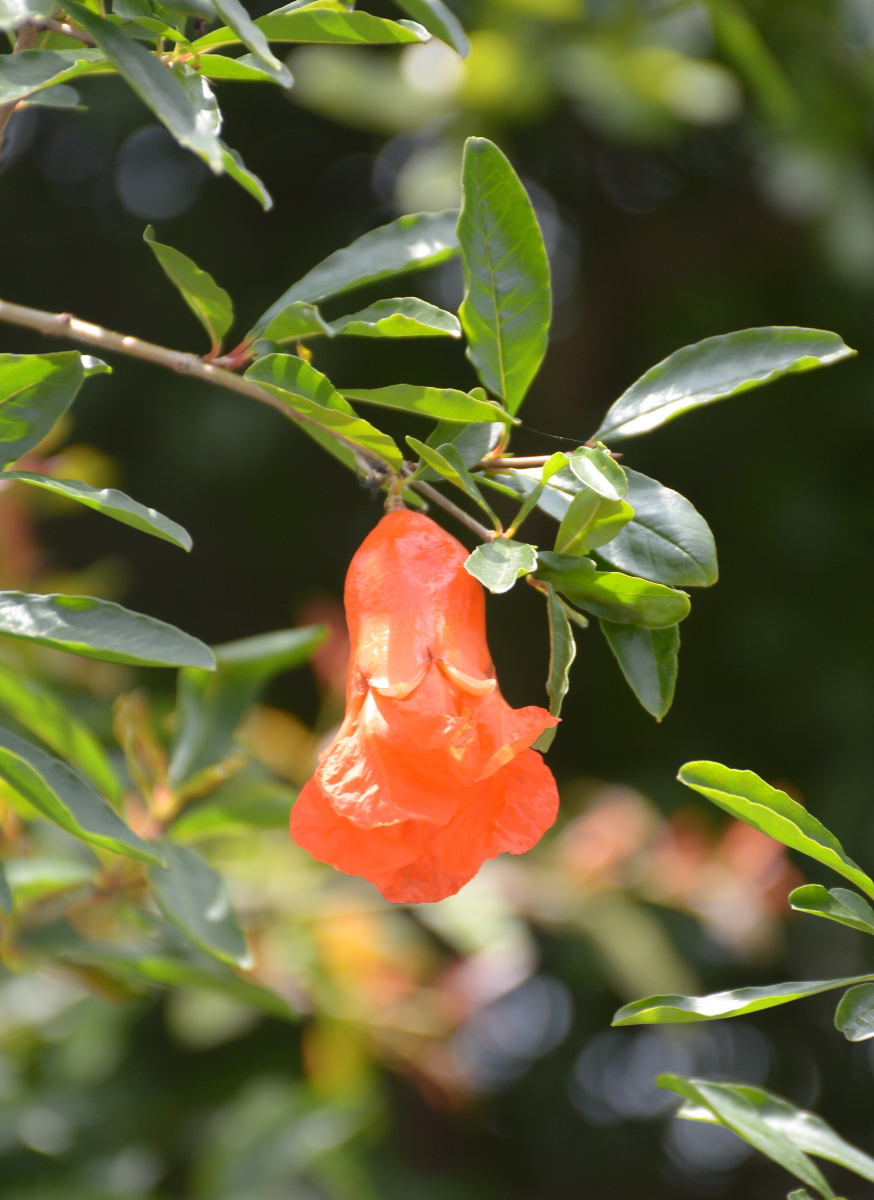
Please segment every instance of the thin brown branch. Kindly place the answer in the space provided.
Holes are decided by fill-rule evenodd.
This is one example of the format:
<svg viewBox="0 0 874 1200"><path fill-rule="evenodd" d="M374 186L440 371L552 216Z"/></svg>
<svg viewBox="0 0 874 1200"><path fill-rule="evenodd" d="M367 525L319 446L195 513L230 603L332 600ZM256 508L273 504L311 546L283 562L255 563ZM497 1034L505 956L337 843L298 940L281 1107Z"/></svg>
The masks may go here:
<svg viewBox="0 0 874 1200"><path fill-rule="evenodd" d="M415 489L456 518L479 537L481 541L488 542L493 541L496 536L495 532L488 529L430 485L422 481L415 481L408 485Z"/></svg>
<svg viewBox="0 0 874 1200"><path fill-rule="evenodd" d="M51 18L39 18L34 23L38 31L51 31L82 42L89 47L95 46L95 42L87 33L68 24L60 22Z"/></svg>
<svg viewBox="0 0 874 1200"><path fill-rule="evenodd" d="M490 471L500 471L510 468L520 469L542 467L553 455L542 455L544 456L516 457L485 458L479 461L471 470Z"/></svg>
<svg viewBox="0 0 874 1200"><path fill-rule="evenodd" d="M367 457L363 448L298 411L260 387L229 371L205 362L196 355L159 346L129 335L124 335L78 319L67 313L53 314L0 300L0 321L34 330L47 336L64 338L88 345L105 352L115 352L150 362L176 372L226 388L270 406L288 418L328 433L360 455ZM374 456L374 465L384 466L383 460Z"/></svg>

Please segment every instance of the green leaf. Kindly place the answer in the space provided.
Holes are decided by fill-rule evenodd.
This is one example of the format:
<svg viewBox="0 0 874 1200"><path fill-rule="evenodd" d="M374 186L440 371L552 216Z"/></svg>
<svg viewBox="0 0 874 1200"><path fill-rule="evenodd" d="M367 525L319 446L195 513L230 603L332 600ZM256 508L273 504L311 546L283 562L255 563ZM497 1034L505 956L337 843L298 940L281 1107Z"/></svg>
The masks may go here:
<svg viewBox="0 0 874 1200"><path fill-rule="evenodd" d="M594 438L614 440L646 433L687 411L770 382L786 374L805 371L837 362L854 354L835 333L795 327L767 327L750 329L706 339L676 352L649 370L612 405Z"/></svg>
<svg viewBox="0 0 874 1200"><path fill-rule="evenodd" d="M634 508L626 500L607 500L588 487L584 487L570 502L562 519L557 533L555 547L558 552L576 555L585 554L615 539L634 517Z"/></svg>
<svg viewBox="0 0 874 1200"><path fill-rule="evenodd" d="M601 619L601 627L626 680L643 707L660 722L670 708L673 700L677 676L680 639L679 628L675 625L659 629L647 629Z"/></svg>
<svg viewBox="0 0 874 1200"><path fill-rule="evenodd" d="M0 861L0 910L7 916L11 914L14 904L13 897L6 876L3 863Z"/></svg>
<svg viewBox="0 0 874 1200"><path fill-rule="evenodd" d="M374 16L364 11L351 10L337 0L318 0L299 8L281 9L258 18L254 23L269 42L379 44L414 43L429 41L428 31L414 22L403 21L397 22ZM207 34L193 43L195 50L202 52L233 44L243 40L231 28L220 28Z"/></svg>
<svg viewBox="0 0 874 1200"><path fill-rule="evenodd" d="M305 663L326 637L324 627L316 625L270 633L215 647L216 671L210 672L191 667L181 670L178 681L178 720L169 774L171 782L178 785L220 760L231 746L234 732L246 711L266 683L275 675Z"/></svg>
<svg viewBox="0 0 874 1200"><path fill-rule="evenodd" d="M218 131L212 118L212 94L206 95L198 102L192 89L184 87L179 73L167 66L108 19L101 16L76 0L64 0L64 7L85 30L111 63L178 142L198 155L218 174L224 169L221 150L217 138ZM205 81L200 81L203 89L209 90Z"/></svg>
<svg viewBox="0 0 874 1200"><path fill-rule="evenodd" d="M348 246L330 255L289 288L258 320L246 337L250 340L262 334L285 308L296 302L312 303L380 279L435 265L453 256L459 250L456 229L457 211L408 215L365 233ZM370 15L361 13L346 13L348 17Z"/></svg>
<svg viewBox="0 0 874 1200"><path fill-rule="evenodd" d="M261 27L253 21L239 0L212 0L217 13L225 23L247 47L256 56L279 74L279 82L285 87L292 86L293 81L286 67L270 50L267 37Z"/></svg>
<svg viewBox="0 0 874 1200"><path fill-rule="evenodd" d="M56 108L84 112L88 111L87 106L80 104L80 95L74 88L64 85L56 85L34 92L28 97L18 102L15 108L20 109L34 106L39 107Z"/></svg>
<svg viewBox="0 0 874 1200"><path fill-rule="evenodd" d="M565 455L559 452L552 455L541 468L540 479L533 490L526 496L507 533L511 537L537 504L544 489L552 477L558 472L566 468L568 460Z"/></svg>
<svg viewBox="0 0 874 1200"><path fill-rule="evenodd" d="M663 1073L658 1079L658 1086L675 1092L694 1105L702 1106L711 1112L717 1122L727 1127L829 1200L835 1196L817 1167L793 1142L783 1131L766 1123L751 1100L744 1095L741 1089Z"/></svg>
<svg viewBox="0 0 874 1200"><path fill-rule="evenodd" d="M121 784L103 748L88 728L68 714L65 708L46 686L18 670L0 663L0 703L15 720L59 754L87 777L104 795L117 804L122 794Z"/></svg>
<svg viewBox="0 0 874 1200"><path fill-rule="evenodd" d="M71 50L27 50L0 56L0 104L14 104L48 86L56 86L83 74L93 72L95 66L106 65L102 50L83 47Z"/></svg>
<svg viewBox="0 0 874 1200"><path fill-rule="evenodd" d="M280 343L306 336L323 334L331 335L333 329L322 317L317 307L311 304L298 301L284 307L262 332L262 338Z"/></svg>
<svg viewBox="0 0 874 1200"><path fill-rule="evenodd" d="M270 829L287 830L290 810L297 794L294 789L270 779L255 781L236 775L206 798L185 808L170 828L169 835L174 841L185 844L207 839L239 836Z"/></svg>
<svg viewBox="0 0 874 1200"><path fill-rule="evenodd" d="M570 458L569 463L571 471L584 485L605 499L612 501L623 500L628 490L628 481L624 470L603 446L579 448Z"/></svg>
<svg viewBox="0 0 874 1200"><path fill-rule="evenodd" d="M500 531L500 521L483 496L477 484L454 445L446 443L436 450L408 435L406 441L419 455L421 461L464 492L471 499L488 514L496 530Z"/></svg>
<svg viewBox="0 0 874 1200"><path fill-rule="evenodd" d="M97 870L97 863L90 864L74 859L64 859L38 857L7 860L5 865L8 884L16 906L21 907L34 903L72 888L78 888L93 881Z"/></svg>
<svg viewBox="0 0 874 1200"><path fill-rule="evenodd" d="M82 356L77 351L27 355L0 354L0 467L15 461L40 442L52 428L74 399L84 378Z"/></svg>
<svg viewBox="0 0 874 1200"><path fill-rule="evenodd" d="M14 30L34 16L50 17L57 7L55 0L0 0L0 30Z"/></svg>
<svg viewBox="0 0 874 1200"><path fill-rule="evenodd" d="M308 432L311 424L323 433L339 435L347 445L351 445L399 470L403 462L402 454L393 440L357 415L323 375L301 359L291 355L271 354L256 360L244 376L287 404L291 413L297 415Z"/></svg>
<svg viewBox="0 0 874 1200"><path fill-rule="evenodd" d="M628 484L627 500L634 509L633 519L598 555L616 568L654 581L676 586L711 586L719 579L716 549L711 530L704 519L685 497L648 477L630 469L626 469Z"/></svg>
<svg viewBox="0 0 874 1200"><path fill-rule="evenodd" d="M496 405L476 399L467 393L449 388L444 389L415 385L398 384L375 389L343 389L343 393L347 398L433 417L452 423L491 422L500 420L506 424L513 424L513 419Z"/></svg>
<svg viewBox="0 0 874 1200"><path fill-rule="evenodd" d="M547 605L550 639L550 665L546 688L550 702L550 713L554 716L559 716L564 698L569 688L569 672L576 655L576 644L567 614L553 588L547 584ZM553 742L556 732L556 726L543 731L531 746L537 751L546 752Z"/></svg>
<svg viewBox="0 0 874 1200"><path fill-rule="evenodd" d="M686 763L680 770L678 779L733 815L776 840L821 862L852 881L870 896L874 897L874 883L845 853L837 839L814 817L784 792L769 785L752 771L733 770L715 762L698 761Z"/></svg>
<svg viewBox="0 0 874 1200"><path fill-rule="evenodd" d="M787 1200L812 1200L809 1192L805 1189L797 1189L787 1194Z"/></svg>
<svg viewBox="0 0 874 1200"><path fill-rule="evenodd" d="M479 544L464 563L464 568L494 594L505 593L513 587L517 579L534 571L537 565L537 552L534 546L507 539L499 538L492 542Z"/></svg>
<svg viewBox="0 0 874 1200"><path fill-rule="evenodd" d="M359 336L391 338L449 336L456 338L461 337L461 327L457 318L451 313L414 297L403 297L392 299L381 300L358 312L341 318L331 323L331 333Z"/></svg>
<svg viewBox="0 0 874 1200"><path fill-rule="evenodd" d="M8 591L0 593L0 635L15 637L91 658L143 666L199 666L211 670L215 666L212 652L199 640L162 621L128 610L114 603L89 597L56 594L44 595Z"/></svg>
<svg viewBox="0 0 874 1200"><path fill-rule="evenodd" d="M831 1161L869 1180L874 1182L874 1160L840 1137L828 1124L815 1114L798 1108L783 1098L757 1087L722 1083L715 1084L708 1082L707 1087L717 1094L728 1094L729 1098L736 1096L753 1105L759 1117L769 1129L785 1137L802 1152ZM688 1099L678 1112L677 1116L692 1120L717 1121L719 1116L710 1109Z"/></svg>
<svg viewBox="0 0 874 1200"><path fill-rule="evenodd" d="M830 919L874 936L874 911L866 901L856 893L840 888L828 890L820 884L809 884L795 889L789 896L790 905L794 910Z"/></svg>
<svg viewBox="0 0 874 1200"><path fill-rule="evenodd" d="M15 471L7 471L0 475L0 481L15 481L38 487L76 501L132 527L161 538L189 552L192 547L191 537L184 528L156 511L143 505L117 490L109 488L98 489L79 481L55 478L43 474Z"/></svg>
<svg viewBox="0 0 874 1200"><path fill-rule="evenodd" d="M150 880L155 899L167 919L187 941L219 959L246 968L252 964L245 938L236 921L225 881L198 854L166 840L161 847L168 866L150 868Z"/></svg>
<svg viewBox="0 0 874 1200"><path fill-rule="evenodd" d="M223 168L226 174L257 200L266 212L273 208L273 201L261 179L248 169L237 151L227 146L222 140L218 138L218 144L221 154Z"/></svg>
<svg viewBox="0 0 874 1200"><path fill-rule="evenodd" d="M134 833L107 802L84 779L65 763L4 729L0 729L0 777L45 817L80 840L137 860L150 863L161 863L164 859L159 851Z"/></svg>
<svg viewBox="0 0 874 1200"><path fill-rule="evenodd" d="M464 268L465 295L458 313L468 341L467 355L484 384L505 402L511 414L516 414L546 352L551 312L551 296L549 266L539 225L525 189L506 157L493 143L483 138L469 138L465 145L462 179L464 199L457 226Z"/></svg>
<svg viewBox="0 0 874 1200"><path fill-rule="evenodd" d="M219 350L223 338L233 321L233 307L231 299L227 292L216 284L211 275L201 269L188 257L174 248L155 241L153 227L149 225L143 235L166 275L177 288L185 302L207 331L214 352Z"/></svg>
<svg viewBox="0 0 874 1200"><path fill-rule="evenodd" d="M201 75L211 80L247 82L269 82L278 84L285 88L290 88L294 83L286 67L278 71L268 65L253 53L235 58L220 54L204 54L201 58L198 70Z"/></svg>
<svg viewBox="0 0 874 1200"><path fill-rule="evenodd" d="M426 445L435 449L446 444L454 445L465 465L470 469L494 449L505 433L506 427L503 423L475 423L464 425L445 420L441 420L426 440ZM426 481L433 481L442 478L439 472L420 466L417 472L417 477ZM476 389L471 394L476 400L475 392L480 389Z"/></svg>
<svg viewBox="0 0 874 1200"><path fill-rule="evenodd" d="M463 58L469 54L469 42L461 23L449 7L440 0L397 0L398 6L433 35L451 47Z"/></svg>
<svg viewBox="0 0 874 1200"><path fill-rule="evenodd" d="M573 603L596 616L624 624L640 625L646 628L664 628L676 624L688 615L690 605L688 596L659 584L614 572L598 572L590 559L574 555L540 551L537 577L550 583Z"/></svg>
<svg viewBox="0 0 874 1200"><path fill-rule="evenodd" d="M866 1040L874 1036L874 985L869 983L850 988L842 998L838 1005L835 1016L835 1026L851 1042Z"/></svg>

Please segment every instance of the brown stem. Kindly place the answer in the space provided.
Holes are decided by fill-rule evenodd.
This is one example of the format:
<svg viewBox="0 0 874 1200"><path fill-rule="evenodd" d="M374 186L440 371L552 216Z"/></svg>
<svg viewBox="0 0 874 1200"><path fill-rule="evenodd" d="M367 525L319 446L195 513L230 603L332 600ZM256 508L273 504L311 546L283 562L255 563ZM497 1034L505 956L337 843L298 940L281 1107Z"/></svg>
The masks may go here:
<svg viewBox="0 0 874 1200"><path fill-rule="evenodd" d="M471 470L499 472L508 468L524 469L542 466L553 456L549 455L522 457L483 458Z"/></svg>
<svg viewBox="0 0 874 1200"><path fill-rule="evenodd" d="M34 330L47 336L62 337L106 351L119 353L144 360L166 368L234 391L272 407L290 419L328 433L366 459L367 454L361 447L310 418L251 382L224 369L205 362L196 355L159 346L128 335L124 335L78 319L67 313L57 314L49 313L0 300L0 321ZM384 469L384 461L374 455L374 465Z"/></svg>
<svg viewBox="0 0 874 1200"><path fill-rule="evenodd" d="M37 22L26 22L19 28L13 53L31 49L36 45L40 30ZM7 127L18 101L13 101L6 104L0 105L0 157L2 157L2 151Z"/></svg>
<svg viewBox="0 0 874 1200"><path fill-rule="evenodd" d="M41 18L33 22L38 31L51 31L82 42L89 47L95 46L93 39L82 30L77 29L70 25L50 18Z"/></svg>
<svg viewBox="0 0 874 1200"><path fill-rule="evenodd" d="M487 529L454 503L428 484L422 481L415 481L408 485L415 489L463 523L483 541L488 543L496 538L496 532Z"/></svg>

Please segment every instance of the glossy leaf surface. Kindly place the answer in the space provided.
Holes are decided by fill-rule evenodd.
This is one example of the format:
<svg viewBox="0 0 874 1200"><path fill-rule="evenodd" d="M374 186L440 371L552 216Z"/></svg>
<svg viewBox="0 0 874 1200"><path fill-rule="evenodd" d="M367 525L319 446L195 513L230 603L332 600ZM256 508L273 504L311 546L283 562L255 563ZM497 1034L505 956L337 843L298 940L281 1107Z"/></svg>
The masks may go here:
<svg viewBox="0 0 874 1200"><path fill-rule="evenodd" d="M464 199L458 222L458 235L464 269L465 295L458 313L468 341L467 354L485 386L503 400L512 415L518 410L545 354L551 315L551 299L549 266L539 225L524 187L504 154L490 140L470 137L465 146L462 179Z"/></svg>
<svg viewBox="0 0 874 1200"><path fill-rule="evenodd" d="M492 542L481 544L473 551L464 564L465 569L495 595L511 590L519 578L534 571L537 565L537 553L534 546L506 539L497 539Z"/></svg>
<svg viewBox="0 0 874 1200"><path fill-rule="evenodd" d="M874 985L867 983L849 989L839 1002L835 1015L835 1025L849 1041L854 1042L866 1040L874 1036Z"/></svg>
<svg viewBox="0 0 874 1200"><path fill-rule="evenodd" d="M203 54L200 61L199 74L211 80L266 83L271 82L288 89L294 84L291 75L284 66L282 72L274 69L256 55L250 54L234 58L221 54Z"/></svg>
<svg viewBox="0 0 874 1200"><path fill-rule="evenodd" d="M420 24L406 21L397 22L374 16L363 10L351 10L337 0L318 0L314 3L285 11L281 9L258 18L254 24L270 42L369 44L398 44L428 41L428 33ZM244 40L233 30L226 27L212 31L193 43L196 51L212 50Z"/></svg>
<svg viewBox="0 0 874 1200"><path fill-rule="evenodd" d="M595 437L610 441L646 433L689 410L770 382L788 373L800 372L835 363L855 353L835 333L794 327L769 327L744 330L706 339L676 352L649 370L611 406Z"/></svg>
<svg viewBox="0 0 874 1200"><path fill-rule="evenodd" d="M408 435L406 441L419 456L421 461L464 492L488 514L494 525L496 530L500 529L500 522L483 495L456 447L450 443L442 445L436 450Z"/></svg>
<svg viewBox="0 0 874 1200"><path fill-rule="evenodd" d="M495 405L476 399L467 393L454 389L401 384L374 389L344 389L342 394L351 399L420 414L455 423L487 422L492 423L499 419L506 423L512 423L509 415Z"/></svg>
<svg viewBox="0 0 874 1200"><path fill-rule="evenodd" d="M150 225L144 232L144 239L154 253L164 272L177 288L185 302L207 331L213 349L217 350L223 338L233 321L233 306L229 294L217 285L211 275L201 269L188 257L173 247L155 241L153 229Z"/></svg>
<svg viewBox="0 0 874 1200"><path fill-rule="evenodd" d="M227 146L222 140L218 138L218 145L220 150L223 169L229 177L233 179L260 203L265 211L269 211L273 206L273 200L260 178L248 169L237 151Z"/></svg>
<svg viewBox="0 0 874 1200"><path fill-rule="evenodd" d="M719 577L715 542L708 524L689 501L677 492L638 472L626 468L628 483L627 501L634 509L633 520L603 549L599 550L599 556L618 569L673 586L711 586Z"/></svg>
<svg viewBox="0 0 874 1200"><path fill-rule="evenodd" d="M128 610L112 602L81 596L31 594L8 591L0 593L0 635L15 637L91 658L143 666L199 666L209 670L215 668L212 652L199 640L162 621Z"/></svg>
<svg viewBox="0 0 874 1200"><path fill-rule="evenodd" d="M540 472L540 478L533 490L526 496L513 522L509 532L512 533L527 517L537 504L550 479L558 472L566 468L568 460L565 455L559 452L551 456L543 465Z"/></svg>
<svg viewBox="0 0 874 1200"><path fill-rule="evenodd" d="M161 863L164 859L159 850L136 835L86 780L65 763L5 729L0 729L0 777L45 817L78 839L125 856L149 863Z"/></svg>
<svg viewBox="0 0 874 1200"><path fill-rule="evenodd" d="M559 716L564 698L569 688L569 673L576 655L576 645L569 619L554 590L550 585L546 585L550 644L550 661L546 688L550 703L549 711L554 716ZM542 732L533 744L533 748L541 752L549 750L557 731L555 726Z"/></svg>
<svg viewBox="0 0 874 1200"><path fill-rule="evenodd" d="M41 441L71 404L85 376L80 353L72 352L26 355L0 354L0 465L5 466L15 461Z"/></svg>
<svg viewBox="0 0 874 1200"><path fill-rule="evenodd" d="M280 343L307 336L332 333L332 328L322 317L317 307L311 304L298 301L284 307L262 332L261 336L265 339Z"/></svg>
<svg viewBox="0 0 874 1200"><path fill-rule="evenodd" d="M570 458L569 463L570 469L580 482L605 499L612 501L623 500L628 490L628 480L622 466L612 458L607 450L601 447L580 447Z"/></svg>
<svg viewBox="0 0 874 1200"><path fill-rule="evenodd" d="M461 326L454 314L414 297L404 297L378 301L359 312L348 315L332 322L331 331L335 334L372 337L421 337L450 336L456 338L461 337Z"/></svg>
<svg viewBox="0 0 874 1200"><path fill-rule="evenodd" d="M794 910L827 918L869 934L874 935L874 910L859 894L840 888L828 890L820 884L807 884L792 891L789 896L790 905Z"/></svg>
<svg viewBox="0 0 874 1200"><path fill-rule="evenodd" d="M457 211L449 211L409 215L367 232L346 247L333 253L294 284L261 316L247 336L253 338L260 335L287 306L298 301L312 303L380 279L437 264L454 255L459 250L456 231Z"/></svg>
<svg viewBox="0 0 874 1200"><path fill-rule="evenodd" d="M152 534L189 552L192 547L191 537L184 528L156 511L143 505L117 490L109 488L98 489L79 481L55 478L42 474L6 470L0 477L0 481L17 481L49 491L80 503L141 531Z"/></svg>
<svg viewBox="0 0 874 1200"><path fill-rule="evenodd" d="M634 517L634 509L626 500L607 500L588 487L584 487L571 499L561 520L557 534L555 547L558 552L577 555L586 554L615 539Z"/></svg>
<svg viewBox="0 0 874 1200"><path fill-rule="evenodd" d="M752 771L733 770L714 762L698 761L685 764L680 770L678 779L733 815L788 846L823 863L852 881L870 896L874 896L874 883L845 853L837 839L816 818L784 792L769 785Z"/></svg>
<svg viewBox="0 0 874 1200"><path fill-rule="evenodd" d="M682 621L689 612L689 599L685 594L651 582L615 572L598 572L591 560L580 556L541 551L539 555L538 577L551 584L573 603L596 616L622 623L628 623L651 628L664 628Z"/></svg>
<svg viewBox="0 0 874 1200"><path fill-rule="evenodd" d="M245 938L236 921L225 882L199 855L184 847L165 841L161 847L167 866L150 868L150 880L155 897L167 920L193 945L222 960L238 966L249 967L251 962Z"/></svg>
<svg viewBox="0 0 874 1200"><path fill-rule="evenodd" d="M677 678L680 637L678 625L657 629L648 629L601 619L601 627L626 680L643 707L660 722L672 705Z"/></svg>
<svg viewBox="0 0 874 1200"><path fill-rule="evenodd" d="M83 47L77 50L26 50L0 56L0 104L15 103L49 85L56 86L85 73L92 72L97 65L106 63L102 50Z"/></svg>
<svg viewBox="0 0 874 1200"><path fill-rule="evenodd" d="M470 46L466 33L453 11L441 0L397 0L398 4L405 12L433 35L451 47L463 58L469 54Z"/></svg>
<svg viewBox="0 0 874 1200"><path fill-rule="evenodd" d="M290 87L293 81L286 67L272 52L264 32L252 19L239 0L212 0L217 14L255 56L277 72L281 86Z"/></svg>
<svg viewBox="0 0 874 1200"><path fill-rule="evenodd" d="M700 996L664 995L650 997L632 1002L619 1010L613 1018L612 1025L621 1026L637 1024L682 1023L714 1020L744 1015L780 1005L823 992L871 980L874 976L859 976L818 981L786 982L760 987L748 987Z"/></svg>

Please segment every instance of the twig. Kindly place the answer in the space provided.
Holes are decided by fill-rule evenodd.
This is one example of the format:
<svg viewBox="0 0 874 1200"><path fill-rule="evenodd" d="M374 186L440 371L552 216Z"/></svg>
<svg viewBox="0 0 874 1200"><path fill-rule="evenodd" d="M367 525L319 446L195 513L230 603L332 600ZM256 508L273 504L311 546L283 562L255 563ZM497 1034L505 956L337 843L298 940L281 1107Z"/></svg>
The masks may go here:
<svg viewBox="0 0 874 1200"><path fill-rule="evenodd" d="M490 542L494 540L496 535L494 531L489 530L427 483L420 481L415 481L408 485L418 491L464 524L484 542Z"/></svg>
<svg viewBox="0 0 874 1200"><path fill-rule="evenodd" d="M256 385L229 371L205 362L196 355L159 346L128 335L124 335L78 319L67 313L53 314L0 300L0 321L34 330L47 336L65 338L107 351L120 353L156 364L181 374L200 379L237 392L270 406L296 422L315 426L367 459L367 454L362 447L300 412ZM384 468L384 461L374 453L374 464Z"/></svg>
<svg viewBox="0 0 874 1200"><path fill-rule="evenodd" d="M485 458L479 461L471 470L490 471L501 471L507 468L521 469L542 466L548 461L551 455L542 455L544 456Z"/></svg>
<svg viewBox="0 0 874 1200"><path fill-rule="evenodd" d="M38 18L33 23L39 31L51 31L82 42L89 47L94 47L95 43L91 37L83 31L75 28L69 24L60 22L51 18Z"/></svg>

